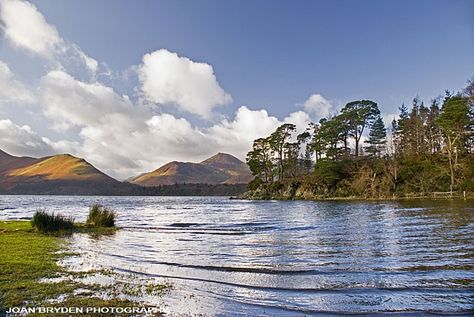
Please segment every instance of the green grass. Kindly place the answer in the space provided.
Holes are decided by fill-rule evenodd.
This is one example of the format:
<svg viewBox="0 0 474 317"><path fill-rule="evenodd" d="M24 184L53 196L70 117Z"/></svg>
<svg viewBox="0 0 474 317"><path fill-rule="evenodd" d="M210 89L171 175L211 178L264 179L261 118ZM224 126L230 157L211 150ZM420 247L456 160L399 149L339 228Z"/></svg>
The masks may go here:
<svg viewBox="0 0 474 317"><path fill-rule="evenodd" d="M57 253L61 250L62 244L61 239L53 236L44 235L33 230L29 222L11 221L13 222L0 222L0 303L1 307L20 306L24 301L38 302L55 295L72 291L74 287L65 283L44 284L39 282L40 278L56 277L63 270L55 263L62 256Z"/></svg>
<svg viewBox="0 0 474 317"><path fill-rule="evenodd" d="M115 212L100 205L92 205L90 211L88 219L86 223L74 223L74 218L64 216L60 214L50 214L43 210L38 210L34 215L31 221L31 227L36 228L38 232L51 235L60 236L66 236L75 233L86 233L97 236L112 234L116 232L119 228L115 227ZM22 223L22 227L24 222L11 222L13 223L6 225L14 227L16 223Z"/></svg>
<svg viewBox="0 0 474 317"><path fill-rule="evenodd" d="M43 234L33 228L29 221L0 221L0 314L9 307L52 306L70 307L75 306L85 307L118 306L124 307L137 306L137 303L112 297L111 299L103 299L94 295L98 289L96 285L86 285L74 279L74 274L57 265L57 261L71 253L65 253L67 245L65 240L60 236L52 234ZM76 225L71 232L106 233L113 233L113 228L91 228L83 224ZM41 279L60 277L72 276L72 279L65 279L60 282L40 282ZM69 296L79 287L90 291L89 295L79 295ZM63 302L51 304L46 301L68 294ZM155 289L159 289L163 286L157 285Z"/></svg>
<svg viewBox="0 0 474 317"><path fill-rule="evenodd" d="M103 206L99 204L95 204L90 207L89 214L87 220L87 224L98 227L115 227L115 222L116 212L113 210Z"/></svg>
<svg viewBox="0 0 474 317"><path fill-rule="evenodd" d="M35 212L31 221L31 225L36 228L42 233L48 233L52 232L72 230L74 226L74 218L64 216L60 214L53 214L55 213L49 214L43 210L39 210Z"/></svg>
<svg viewBox="0 0 474 317"><path fill-rule="evenodd" d="M75 223L73 228L72 233L85 233L89 234L94 237L99 237L105 235L109 235L113 234L119 230L121 229L118 227L97 227L90 224L84 223Z"/></svg>

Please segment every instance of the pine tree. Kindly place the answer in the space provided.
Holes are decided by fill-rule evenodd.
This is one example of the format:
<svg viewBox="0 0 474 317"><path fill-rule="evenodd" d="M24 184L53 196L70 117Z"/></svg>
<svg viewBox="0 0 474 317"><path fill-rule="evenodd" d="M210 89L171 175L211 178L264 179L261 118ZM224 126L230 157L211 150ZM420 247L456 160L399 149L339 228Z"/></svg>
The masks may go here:
<svg viewBox="0 0 474 317"><path fill-rule="evenodd" d="M400 114L398 120L393 119L392 126L393 131L392 134L395 150L395 155L398 156L403 155L406 151L406 142L407 144L406 135L408 120L409 116L407 107L403 103L399 108Z"/></svg>
<svg viewBox="0 0 474 317"><path fill-rule="evenodd" d="M466 153L473 154L474 152L474 76L469 81L468 79L467 86L464 90L464 94L468 99L469 112L468 113L469 119L469 123L466 130L465 134L463 137L465 145Z"/></svg>
<svg viewBox="0 0 474 317"><path fill-rule="evenodd" d="M278 179L281 180L284 178L284 170L285 166L284 161L284 154L285 146L287 142L291 137L292 133L296 131L296 127L294 124L286 123L280 126L272 133L268 139L269 141L270 148L273 153L276 157L275 158L276 162L275 166L277 170Z"/></svg>
<svg viewBox="0 0 474 317"><path fill-rule="evenodd" d="M369 139L365 142L369 144L365 149L367 153L371 156L376 157L380 157L385 148L386 144L386 129L383 121L380 115L378 115L375 120L373 124L369 133Z"/></svg>
<svg viewBox="0 0 474 317"><path fill-rule="evenodd" d="M458 167L458 161L459 147L463 147L461 141L470 123L468 98L461 95L452 96L447 94L445 98L441 113L438 119L438 123L443 133L446 151L448 155L451 182L450 185L450 191L452 192L455 186L456 178L455 172Z"/></svg>
<svg viewBox="0 0 474 317"><path fill-rule="evenodd" d="M354 138L355 144L355 156L359 156L359 143L362 136L365 128L370 126L373 124L374 120L380 113L380 111L376 103L370 100L360 100L358 101L352 101L345 105L341 112L346 120L347 119L348 128L349 128L348 134Z"/></svg>

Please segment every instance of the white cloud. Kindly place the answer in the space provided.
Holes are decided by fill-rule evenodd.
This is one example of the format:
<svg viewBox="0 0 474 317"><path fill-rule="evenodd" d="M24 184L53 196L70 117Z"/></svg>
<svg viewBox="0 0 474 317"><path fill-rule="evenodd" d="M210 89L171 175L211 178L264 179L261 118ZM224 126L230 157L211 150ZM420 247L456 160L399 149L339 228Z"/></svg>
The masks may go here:
<svg viewBox="0 0 474 317"><path fill-rule="evenodd" d="M135 104L126 96L121 96L110 87L96 81L96 74L107 67L84 53L79 46L62 38L55 27L47 23L44 17L32 3L19 0L0 0L0 23L6 38L16 47L45 58L56 70L50 71L42 77L33 93L16 79L6 64L0 61L0 101L31 103L36 102L36 94L44 116L49 120L44 124L61 131L69 131L69 136L79 130L78 136L71 139L53 140L36 134L28 125L20 126L9 120L0 120L0 148L17 155L41 156L56 153L70 153L84 158L105 172L120 179L124 179L142 172L152 170L171 160L198 161L218 152L227 152L244 159L256 138L267 136L285 122L295 123L302 131L310 120L309 115L302 111L292 113L282 120L268 114L267 110L252 110L241 106L231 118L225 118L207 128L196 127L187 120L168 113L158 113L140 102ZM215 108L230 103L233 99L220 85L211 65L194 61L163 49L144 55L142 62L136 69L140 85L137 89L147 102L176 107L181 110L205 118L210 118ZM91 72L93 83L79 80L68 73L69 66L77 67L78 63Z"/></svg>
<svg viewBox="0 0 474 317"><path fill-rule="evenodd" d="M26 88L24 84L14 78L14 76L7 64L0 60L0 104L4 103L25 104L29 104L34 103L36 99L34 94Z"/></svg>
<svg viewBox="0 0 474 317"><path fill-rule="evenodd" d="M160 137L159 143L162 143L164 147L168 144L174 144L176 148L183 149L178 151L179 153L188 151L193 152L193 147L194 147L204 140L205 136L202 132L194 128L185 118L177 118L170 114L163 113L165 114L155 115L149 120L146 123L148 127L148 131L152 134ZM168 149L175 153L177 150Z"/></svg>
<svg viewBox="0 0 474 317"><path fill-rule="evenodd" d="M45 137L41 137L42 141L52 148L54 151L54 153L66 153L80 156L81 150L80 152L81 146L80 142L74 141L63 140L55 141L51 141L49 138Z"/></svg>
<svg viewBox="0 0 474 317"><path fill-rule="evenodd" d="M261 137L265 137L272 133L281 123L276 117L269 116L266 110L251 110L244 106L242 106L236 112L234 120L230 121L226 119L208 129L207 133L216 144L219 151L226 152L237 156L242 159L245 158L246 153L250 150L254 140Z"/></svg>
<svg viewBox="0 0 474 317"><path fill-rule="evenodd" d="M14 123L10 120L6 119L7 120L0 120L0 149L1 149L13 155L28 156L43 156L53 154L53 149L27 125L20 126Z"/></svg>
<svg viewBox="0 0 474 317"><path fill-rule="evenodd" d="M72 58L80 61L94 76L99 66L97 61L86 54L74 43L70 43L61 37L55 26L48 23L43 15L32 3L21 0L0 0L0 23L6 37L14 46L56 62L57 63Z"/></svg>
<svg viewBox="0 0 474 317"><path fill-rule="evenodd" d="M73 126L78 126L110 124L110 120L121 121L120 116L124 116L133 115L133 119L127 120L132 122L140 119L138 112L131 113L132 105L129 100L118 95L111 88L98 83L87 83L76 80L72 76L60 70L50 72L42 78L40 86L40 94L44 112L46 116L54 120L56 127L65 130Z"/></svg>
<svg viewBox="0 0 474 317"><path fill-rule="evenodd" d="M52 58L54 54L62 44L62 41L57 30L54 26L48 24L43 16L34 5L26 1L12 0L0 0L0 19L3 23L3 27L6 37L16 46L43 56L48 58Z"/></svg>
<svg viewBox="0 0 474 317"><path fill-rule="evenodd" d="M314 115L316 120L324 117L326 117L330 114L333 109L333 107L331 103L325 98L321 95L319 94L313 94L305 101L303 105L303 109L309 113Z"/></svg>
<svg viewBox="0 0 474 317"><path fill-rule="evenodd" d="M70 44L67 51L71 51L70 53L66 53L70 56L75 54L77 58L84 63L88 70L94 75L98 72L99 65L98 61L84 53L80 48L80 47L75 44Z"/></svg>
<svg viewBox="0 0 474 317"><path fill-rule="evenodd" d="M398 121L399 115L395 113L382 113L381 115L384 122L385 126L387 129L387 131L390 131L392 127L392 122L394 119Z"/></svg>
<svg viewBox="0 0 474 317"><path fill-rule="evenodd" d="M277 127L284 123L294 123L297 127L296 133L302 133L311 121L308 115L304 111L299 111L292 113L282 121L273 116L270 116L266 110L251 110L243 105L236 112L234 120L230 121L226 119L206 130L206 135L210 144L215 144L215 148L219 151L227 152L234 155L243 160L244 160L248 151L250 150L255 139L268 136L275 131Z"/></svg>
<svg viewBox="0 0 474 317"><path fill-rule="evenodd" d="M240 107L232 120L224 119L208 128L197 128L184 118L179 118L167 113L156 114L146 107L132 104L126 97L120 96L111 88L98 83L91 84L79 81L63 71L52 71L42 79L40 91L42 104L45 115L65 130L73 127L80 128L80 144L63 141L55 142L47 140L48 144L57 151L68 152L84 157L100 169L116 177L123 179L142 172L152 170L169 161L176 160L186 161L203 159L219 151L231 153L243 159L251 147L254 139L267 136L284 122L293 122L303 129L309 121L309 116L302 111L294 112L282 121L270 115L264 110L251 110L246 107Z"/></svg>
<svg viewBox="0 0 474 317"><path fill-rule="evenodd" d="M146 99L152 102L162 104L176 106L182 110L198 115L204 118L209 118L213 108L230 103L232 100L231 96L222 89L217 80L211 65L204 63L195 62L185 57L181 57L176 54L164 49L161 49L143 56L142 63L138 69L138 74L141 85L141 90Z"/></svg>
<svg viewBox="0 0 474 317"><path fill-rule="evenodd" d="M232 119L224 119L208 128L197 128L185 119L166 113L155 113L145 106L133 104L127 96L120 96L110 87L98 82L91 83L78 80L65 71L65 66L80 62L95 76L102 64L85 54L80 47L63 39L55 27L49 23L33 4L19 0L0 0L0 20L5 36L14 46L53 61L59 69L51 71L41 78L38 90L38 96L44 115L53 123L52 127L62 131L79 129L78 140L53 140L39 136L28 126L19 126L8 120L1 120L0 146L15 154L42 156L54 152L65 152L84 157L99 168L119 178L125 178L135 174L153 169L171 160L199 160L222 150L244 159L254 139L268 135L284 122L291 122L303 126L309 121L309 116L302 111L294 112L282 121L270 115L264 110L251 110L246 107L239 108ZM230 103L233 99L218 83L213 67L209 64L196 62L163 49L144 55L142 62L137 68L142 96L149 102L176 107L181 110L205 118L210 118L214 108ZM16 81L7 64L0 62L0 83L2 87L0 98L10 101L29 103L35 102L35 95L26 89L22 82Z"/></svg>
<svg viewBox="0 0 474 317"><path fill-rule="evenodd" d="M76 146L75 154L82 156L101 169L120 178L126 178L137 173L154 168L168 160L177 159L184 159L188 156L203 154L203 149L207 145L202 134L184 119L179 119L169 114L153 114L149 109L142 106L133 105L126 96L120 96L111 88L98 83L88 83L79 81L63 71L52 71L42 78L40 88L41 102L45 116L53 120L55 126L64 129L79 128L80 145L68 142L47 142L57 150L70 151Z"/></svg>
<svg viewBox="0 0 474 317"><path fill-rule="evenodd" d="M297 112L292 113L282 121L286 122L284 123L291 123L296 125L297 132L298 134L304 132L305 130L311 122L311 119L309 115L305 112L301 111L297 111Z"/></svg>

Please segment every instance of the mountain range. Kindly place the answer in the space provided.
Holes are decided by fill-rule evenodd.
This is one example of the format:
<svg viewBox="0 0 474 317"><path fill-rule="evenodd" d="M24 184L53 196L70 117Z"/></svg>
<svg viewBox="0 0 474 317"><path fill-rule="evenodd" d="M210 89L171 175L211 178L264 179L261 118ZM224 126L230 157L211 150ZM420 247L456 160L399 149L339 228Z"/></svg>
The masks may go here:
<svg viewBox="0 0 474 317"><path fill-rule="evenodd" d="M151 172L142 174L131 178L123 183L105 174L83 159L67 154L62 154L40 158L14 156L0 150L0 194L66 194L89 195L103 195L160 194L160 188L164 186L185 184L229 185L246 184L251 180L252 176L246 164L229 154L219 153L200 163L180 162L173 161ZM213 187L207 186L206 194L212 193ZM219 187L219 192L227 193L227 191ZM240 191L245 187L239 186L235 189ZM191 193L198 187L194 186L191 192L184 190ZM168 188L165 193L171 193Z"/></svg>
<svg viewBox="0 0 474 317"><path fill-rule="evenodd" d="M183 162L172 161L151 172L139 175L128 180L131 183L143 186L153 186L179 184L196 184L200 183L211 184L238 184L247 183L253 179L252 175L247 165L235 157L225 153L219 153L199 163Z"/></svg>

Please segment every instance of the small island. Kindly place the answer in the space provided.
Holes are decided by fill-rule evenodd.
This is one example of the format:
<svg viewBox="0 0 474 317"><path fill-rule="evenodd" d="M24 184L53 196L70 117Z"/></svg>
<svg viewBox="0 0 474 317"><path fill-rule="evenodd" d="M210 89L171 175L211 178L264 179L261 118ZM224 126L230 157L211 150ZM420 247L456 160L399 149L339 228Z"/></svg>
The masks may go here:
<svg viewBox="0 0 474 317"><path fill-rule="evenodd" d="M390 129L386 128L380 111L376 102L369 100L360 100L347 103L340 112L310 125L302 132L297 135L298 127L289 122L279 126L269 137L256 139L251 150L247 155L247 162L255 178L248 186L249 190L239 197L249 199L377 199L466 197L471 196L474 189L474 81L470 80L466 88L456 93L446 91L445 96L433 99L428 105L417 97L409 108L403 104L397 119L393 118Z"/></svg>

